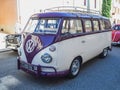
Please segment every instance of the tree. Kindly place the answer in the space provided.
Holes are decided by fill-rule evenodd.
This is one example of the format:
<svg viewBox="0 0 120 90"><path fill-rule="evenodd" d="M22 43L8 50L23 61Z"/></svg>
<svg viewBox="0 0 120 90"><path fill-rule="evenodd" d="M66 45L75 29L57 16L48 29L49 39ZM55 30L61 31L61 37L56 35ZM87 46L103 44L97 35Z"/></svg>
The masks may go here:
<svg viewBox="0 0 120 90"><path fill-rule="evenodd" d="M102 9L102 15L106 17L110 17L111 4L111 0L103 0Z"/></svg>

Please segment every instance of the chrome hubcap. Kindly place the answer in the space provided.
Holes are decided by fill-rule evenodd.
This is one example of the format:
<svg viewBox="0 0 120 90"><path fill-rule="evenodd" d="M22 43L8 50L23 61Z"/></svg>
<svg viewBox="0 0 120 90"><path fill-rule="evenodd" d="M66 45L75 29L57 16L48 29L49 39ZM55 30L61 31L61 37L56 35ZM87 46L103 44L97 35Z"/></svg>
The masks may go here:
<svg viewBox="0 0 120 90"><path fill-rule="evenodd" d="M104 56L107 56L108 50L106 49L104 49Z"/></svg>
<svg viewBox="0 0 120 90"><path fill-rule="evenodd" d="M72 74L75 75L79 72L80 66L80 61L77 59L73 61L71 69Z"/></svg>

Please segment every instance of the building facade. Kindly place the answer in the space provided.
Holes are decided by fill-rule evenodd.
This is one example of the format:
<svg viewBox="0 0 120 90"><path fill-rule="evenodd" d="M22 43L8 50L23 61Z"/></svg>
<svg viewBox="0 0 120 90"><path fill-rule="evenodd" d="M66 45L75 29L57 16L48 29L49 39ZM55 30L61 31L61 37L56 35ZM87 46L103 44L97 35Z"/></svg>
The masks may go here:
<svg viewBox="0 0 120 90"><path fill-rule="evenodd" d="M120 23L120 0L112 0L111 9L111 22L116 24L119 23Z"/></svg>
<svg viewBox="0 0 120 90"><path fill-rule="evenodd" d="M21 23L22 28L23 28L25 24L28 19L33 13L37 13L47 8L62 6L72 6L84 8L89 9L95 10L99 12L101 12L102 4L102 0L52 0L48 2L48 0L45 0L41 2L41 0L37 0L36 3L34 0L28 1L30 0L17 0L17 4L18 8L17 6L18 14L18 19L17 21ZM46 3L47 1L47 5Z"/></svg>
<svg viewBox="0 0 120 90"><path fill-rule="evenodd" d="M47 8L61 6L73 6L85 8L89 11L90 9L95 10L99 12L101 12L102 2L102 0L50 0L48 3L48 0L41 0L43 1L39 0L0 0L1 4L0 2L1 9L0 7L0 30L9 33L15 33L15 31L16 27L20 26L21 29L19 30L23 30L24 27L26 23L29 18L33 13L37 13Z"/></svg>
<svg viewBox="0 0 120 90"><path fill-rule="evenodd" d="M97 10L95 11L100 11L101 13L102 4L102 0L63 0L63 5L67 5L68 7L68 5L72 6L76 6L88 9Z"/></svg>
<svg viewBox="0 0 120 90"><path fill-rule="evenodd" d="M15 23L16 23L17 17L17 3L16 5L17 1L15 0L0 0L0 32L9 33L15 33L13 31Z"/></svg>

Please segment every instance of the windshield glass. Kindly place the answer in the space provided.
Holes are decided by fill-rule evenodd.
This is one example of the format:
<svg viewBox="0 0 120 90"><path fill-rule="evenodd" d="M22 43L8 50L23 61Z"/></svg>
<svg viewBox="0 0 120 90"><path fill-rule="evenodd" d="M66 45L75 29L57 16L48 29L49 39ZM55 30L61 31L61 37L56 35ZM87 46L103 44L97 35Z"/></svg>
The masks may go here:
<svg viewBox="0 0 120 90"><path fill-rule="evenodd" d="M28 23L25 29L25 32L35 33L46 34L55 34L58 32L59 22L60 24L60 19L56 18L40 18L42 19L31 18Z"/></svg>
<svg viewBox="0 0 120 90"><path fill-rule="evenodd" d="M112 28L115 30L120 30L120 25L116 25Z"/></svg>

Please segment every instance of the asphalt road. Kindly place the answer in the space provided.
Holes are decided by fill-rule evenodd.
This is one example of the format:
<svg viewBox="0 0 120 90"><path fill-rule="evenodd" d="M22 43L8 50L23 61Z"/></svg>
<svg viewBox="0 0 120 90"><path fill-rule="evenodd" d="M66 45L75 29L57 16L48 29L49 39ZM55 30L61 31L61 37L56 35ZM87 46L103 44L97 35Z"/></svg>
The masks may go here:
<svg viewBox="0 0 120 90"><path fill-rule="evenodd" d="M89 61L83 65L79 74L76 78L72 79L62 78L37 78L17 69L17 53L16 53L12 51L4 52L0 53L0 90L120 90L120 46L116 47L113 47L113 48L112 52L109 52L109 54L106 58L102 59L98 58L98 57Z"/></svg>

